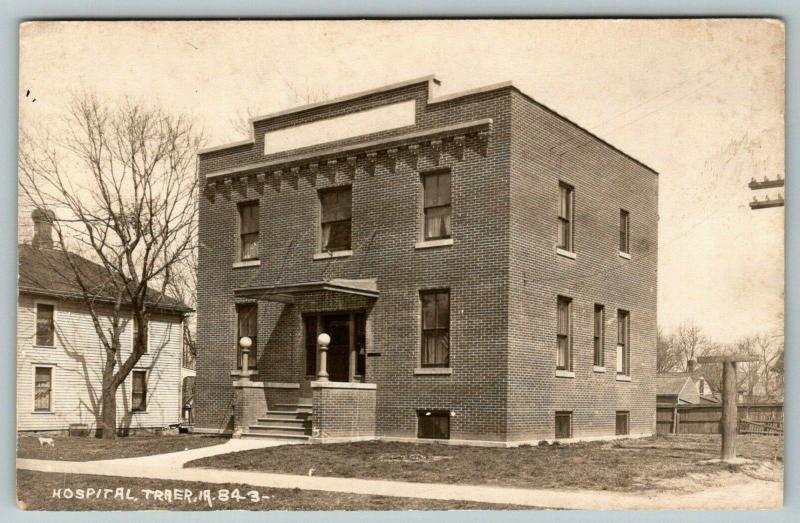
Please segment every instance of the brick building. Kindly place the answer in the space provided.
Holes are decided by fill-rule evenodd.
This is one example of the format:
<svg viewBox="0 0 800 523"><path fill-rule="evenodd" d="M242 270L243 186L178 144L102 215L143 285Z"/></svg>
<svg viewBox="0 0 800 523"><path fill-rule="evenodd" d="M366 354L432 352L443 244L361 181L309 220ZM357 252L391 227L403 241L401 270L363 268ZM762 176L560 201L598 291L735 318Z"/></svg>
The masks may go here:
<svg viewBox="0 0 800 523"><path fill-rule="evenodd" d="M504 444L559 438L587 438L654 433L658 190L657 173L506 83L444 96L436 95L437 79L428 77L253 119L251 140L201 151L200 251L198 285L198 349L195 423L198 431L312 437L320 441L368 438L442 438ZM243 371L240 338L252 340ZM316 337L323 332L330 336L330 345L320 347Z"/></svg>

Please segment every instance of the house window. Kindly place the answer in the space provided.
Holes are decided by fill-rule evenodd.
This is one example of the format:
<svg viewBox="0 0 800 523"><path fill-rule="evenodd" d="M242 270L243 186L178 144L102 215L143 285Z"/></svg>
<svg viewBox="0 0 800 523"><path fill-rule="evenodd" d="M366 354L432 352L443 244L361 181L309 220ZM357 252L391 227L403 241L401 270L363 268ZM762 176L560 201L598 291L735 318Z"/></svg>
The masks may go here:
<svg viewBox="0 0 800 523"><path fill-rule="evenodd" d="M316 376L317 372L317 328L318 316L304 316L305 330L305 372L306 376Z"/></svg>
<svg viewBox="0 0 800 523"><path fill-rule="evenodd" d="M257 201L245 203L239 205L239 212L240 216L239 227L240 243L239 247L240 261L259 260L259 204Z"/></svg>
<svg viewBox="0 0 800 523"><path fill-rule="evenodd" d="M617 356L616 360L617 373L626 376L630 374L630 315L628 311L619 309L617 319L618 329Z"/></svg>
<svg viewBox="0 0 800 523"><path fill-rule="evenodd" d="M52 367L35 367L34 372L35 376L34 395L34 410L37 412L52 412Z"/></svg>
<svg viewBox="0 0 800 523"><path fill-rule="evenodd" d="M321 210L321 224L322 248L323 252L330 252L351 250L352 188L348 186L320 192Z"/></svg>
<svg viewBox="0 0 800 523"><path fill-rule="evenodd" d="M620 211L619 232L619 251L628 254L630 253L629 238L629 219L629 212L621 209Z"/></svg>
<svg viewBox="0 0 800 523"><path fill-rule="evenodd" d="M450 171L431 173L423 175L424 208L424 240L446 239L451 237L451 194Z"/></svg>
<svg viewBox="0 0 800 523"><path fill-rule="evenodd" d="M421 363L422 367L449 367L449 320L450 300L449 291L443 291L421 292L422 312L422 352Z"/></svg>
<svg viewBox="0 0 800 523"><path fill-rule="evenodd" d="M616 435L629 435L629 411L616 411Z"/></svg>
<svg viewBox="0 0 800 523"><path fill-rule="evenodd" d="M450 412L437 410L420 410L417 412L418 418L418 438L429 439L450 439Z"/></svg>
<svg viewBox="0 0 800 523"><path fill-rule="evenodd" d="M147 372L143 370L135 370L131 372L132 380L132 395L131 410L134 412L143 412L147 410Z"/></svg>
<svg viewBox="0 0 800 523"><path fill-rule="evenodd" d="M134 316L133 320L133 324L132 343L135 345L137 337L139 336L140 326L138 319ZM146 337L144 341L144 347L142 353L145 354L149 351L150 334L149 321L146 322L148 328L147 329Z"/></svg>
<svg viewBox="0 0 800 523"><path fill-rule="evenodd" d="M558 187L560 192L558 222L559 222L558 237L558 248L562 249L573 253L574 247L574 187L561 182Z"/></svg>
<svg viewBox="0 0 800 523"><path fill-rule="evenodd" d="M572 413L567 411L555 412L555 439L564 439L572 437Z"/></svg>
<svg viewBox="0 0 800 523"><path fill-rule="evenodd" d="M252 342L249 352L248 369L255 369L257 366L257 352L258 348L257 337L257 304L253 303L237 304L236 308L238 329L237 336L237 344L236 348L237 354L237 369L242 369L242 355L241 346L239 342L243 337L249 337Z"/></svg>
<svg viewBox="0 0 800 523"><path fill-rule="evenodd" d="M603 305L599 304L594 304L594 327L593 331L594 351L594 365L600 367L604 366L604 321L605 310Z"/></svg>
<svg viewBox="0 0 800 523"><path fill-rule="evenodd" d="M572 299L559 295L557 303L557 369L562 370L571 370L572 364L571 360L572 338L571 334L572 326Z"/></svg>
<svg viewBox="0 0 800 523"><path fill-rule="evenodd" d="M55 329L54 324L54 305L40 303L36 305L36 346L46 346L50 347L54 346Z"/></svg>

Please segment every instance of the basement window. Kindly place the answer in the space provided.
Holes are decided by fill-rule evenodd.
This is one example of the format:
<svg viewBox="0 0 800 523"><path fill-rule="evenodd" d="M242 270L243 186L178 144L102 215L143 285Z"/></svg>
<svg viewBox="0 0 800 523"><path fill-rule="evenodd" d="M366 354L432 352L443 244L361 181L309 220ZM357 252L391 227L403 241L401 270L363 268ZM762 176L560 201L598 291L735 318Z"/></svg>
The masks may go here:
<svg viewBox="0 0 800 523"><path fill-rule="evenodd" d="M450 439L450 412L443 410L417 410L418 420L418 438L423 439Z"/></svg>
<svg viewBox="0 0 800 523"><path fill-rule="evenodd" d="M629 420L629 411L616 411L616 435L628 435L630 431Z"/></svg>
<svg viewBox="0 0 800 523"><path fill-rule="evenodd" d="M566 439L572 437L572 412L566 411L555 412L555 439Z"/></svg>

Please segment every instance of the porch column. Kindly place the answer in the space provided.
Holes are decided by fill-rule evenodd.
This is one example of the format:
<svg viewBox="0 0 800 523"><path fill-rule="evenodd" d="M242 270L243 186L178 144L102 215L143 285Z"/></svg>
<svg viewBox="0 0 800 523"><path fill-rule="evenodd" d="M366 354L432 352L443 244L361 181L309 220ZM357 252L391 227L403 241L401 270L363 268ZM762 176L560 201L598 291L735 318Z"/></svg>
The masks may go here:
<svg viewBox="0 0 800 523"><path fill-rule="evenodd" d="M331 339L329 335L325 333L321 333L317 339L320 353L319 358L319 367L317 377L317 381L327 382L329 376L327 372L327 352Z"/></svg>

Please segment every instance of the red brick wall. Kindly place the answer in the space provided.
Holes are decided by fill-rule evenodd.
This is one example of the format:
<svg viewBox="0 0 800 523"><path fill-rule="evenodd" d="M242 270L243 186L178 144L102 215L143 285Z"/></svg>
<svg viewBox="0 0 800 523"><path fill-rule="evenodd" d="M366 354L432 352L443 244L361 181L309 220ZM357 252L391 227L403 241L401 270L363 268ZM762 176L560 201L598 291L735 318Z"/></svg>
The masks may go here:
<svg viewBox="0 0 800 523"><path fill-rule="evenodd" d="M304 168L276 183L268 172L266 185L219 184L216 191L201 198L198 297L197 425L206 429L231 425L231 371L235 363L234 288L316 281L325 278L376 278L381 296L372 304L317 295L305 296L294 305L259 303L259 381L301 381L304 361L300 313L305 311L355 307L368 309L373 339L366 362L366 382L376 383L376 431L378 435L416 437L417 409L451 409L451 438L493 440L553 437L553 410L574 409L575 435L614 434L614 408L631 410L631 432L651 432L654 425L655 275L657 180L652 173L596 140L562 155L552 155L549 147L581 131L528 101L511 87L427 105L427 84L423 83L257 123L255 144L201 155L200 174L285 156L299 151L263 157L264 131L415 98L417 126L337 142L326 147L492 117L492 135L485 149L471 136L461 158L446 141L438 165L452 168L453 246L417 250L421 188L419 172L438 166L429 146L421 146L417 163L401 148L394 171L381 159L373 174L361 156L352 179L350 166L340 161L332 170L322 164L316 178ZM414 375L420 355L420 289L449 288L451 295L451 376ZM353 256L345 258L312 261L318 243L319 189L348 183L353 187ZM606 304L607 320L614 320L617 306L631 310L633 382L617 384L612 363L616 332L615 322L607 325L606 345L610 371L603 375L591 373L591 311L595 301ZM237 202L253 199L261 201L261 267L234 269ZM555 302L558 292L574 297L575 380L554 380ZM576 186L576 261L564 259L554 254L558 178ZM630 210L633 258L627 266L592 275L588 271L624 263L617 255L617 219L620 205Z"/></svg>
<svg viewBox="0 0 800 523"><path fill-rule="evenodd" d="M512 102L512 154L509 359L508 434L510 440L554 438L554 411L573 411L573 437L585 437L615 434L615 410L630 410L630 433L650 433L655 431L655 378L658 179L656 174L516 92ZM573 378L556 378L556 304L558 294L573 298ZM575 187L575 261L556 254L559 180ZM616 309L630 310L631 362L631 382L616 381L615 355L617 335ZM605 373L593 372L593 318L595 302L605 306ZM619 256L619 208L630 211L630 261Z"/></svg>
<svg viewBox="0 0 800 523"><path fill-rule="evenodd" d="M405 149L400 151L394 172L381 160L372 175L361 157L352 181L348 164L339 163L332 174L324 164L315 179L304 169L278 186L269 175L266 186L232 184L229 193L221 183L214 195L200 199L200 265L198 281L198 332L197 425L211 428L230 421L230 372L234 364L235 322L233 288L314 281L326 278L377 278L380 295L370 313L374 339L367 362L366 381L377 384L377 433L416 436L416 408L442 408L456 411L452 436L502 440L505 427L505 366L508 262L507 219L508 215L510 91L497 91L427 106L427 84L423 83L368 98L283 117L258 125L256 145L201 156L201 174L263 159L263 131L412 98L417 100L417 126L339 143L489 118L495 120L488 148L481 147L474 137L469 138L462 160L446 142L438 165L452 167L453 247L416 250L421 190L419 171L437 166L430 147L421 147L417 166ZM299 381L303 364L299 312L316 308L305 299L293 306L260 303L259 308L259 381ZM414 376L420 352L419 289L450 288L452 302L451 325L451 358L453 373L449 376ZM353 185L353 257L312 261L318 241L318 189L345 184ZM236 202L258 198L261 204L261 267L232 269L235 254Z"/></svg>
<svg viewBox="0 0 800 523"><path fill-rule="evenodd" d="M313 414L312 419L313 437L322 439L329 438L363 437L375 436L376 420L376 389L352 389L317 387L313 389Z"/></svg>

